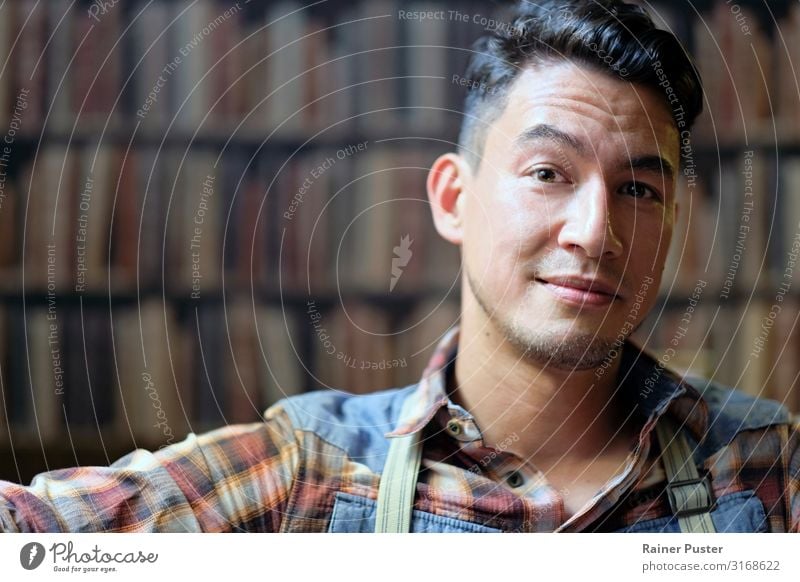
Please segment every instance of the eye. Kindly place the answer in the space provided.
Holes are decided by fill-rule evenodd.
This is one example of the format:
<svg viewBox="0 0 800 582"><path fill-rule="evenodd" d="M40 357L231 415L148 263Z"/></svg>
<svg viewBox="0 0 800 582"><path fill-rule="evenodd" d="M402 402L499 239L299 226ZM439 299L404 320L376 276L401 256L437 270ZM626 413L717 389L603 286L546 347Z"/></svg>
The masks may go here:
<svg viewBox="0 0 800 582"><path fill-rule="evenodd" d="M563 175L552 167L543 166L541 167L533 168L530 173L537 181L547 183L566 183L567 181Z"/></svg>
<svg viewBox="0 0 800 582"><path fill-rule="evenodd" d="M660 200L660 198L656 190L643 183L634 181L624 184L620 190L624 194L632 196L635 198Z"/></svg>

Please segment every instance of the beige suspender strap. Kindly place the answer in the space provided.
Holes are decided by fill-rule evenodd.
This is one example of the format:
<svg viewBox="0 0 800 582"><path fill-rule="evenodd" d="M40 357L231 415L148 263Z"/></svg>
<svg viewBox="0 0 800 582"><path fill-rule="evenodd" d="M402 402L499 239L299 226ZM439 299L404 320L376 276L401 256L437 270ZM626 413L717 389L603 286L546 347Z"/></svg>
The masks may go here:
<svg viewBox="0 0 800 582"><path fill-rule="evenodd" d="M391 438L387 459L380 480L377 503L375 533L406 533L410 531L412 511L422 451L420 440L421 430L409 435ZM404 420L413 405L412 398L407 397L400 415L400 421Z"/></svg>
<svg viewBox="0 0 800 582"><path fill-rule="evenodd" d="M655 426L661 450L663 462L668 481L667 488L668 499L673 513L677 516L681 532L686 533L711 533L716 531L709 512L715 507L715 500L708 474L701 478L694 463L692 453L684 434L672 419L663 414Z"/></svg>

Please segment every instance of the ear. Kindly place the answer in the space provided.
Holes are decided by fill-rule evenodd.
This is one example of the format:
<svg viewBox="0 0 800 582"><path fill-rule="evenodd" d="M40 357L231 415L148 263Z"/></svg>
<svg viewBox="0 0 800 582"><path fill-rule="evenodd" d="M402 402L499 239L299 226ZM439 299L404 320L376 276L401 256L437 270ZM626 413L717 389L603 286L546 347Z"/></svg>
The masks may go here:
<svg viewBox="0 0 800 582"><path fill-rule="evenodd" d="M439 234L447 241L460 246L463 240L463 234L466 197L466 182L471 178L471 171L467 162L460 156L454 153L447 153L436 159L429 171L427 179L427 192L435 226Z"/></svg>

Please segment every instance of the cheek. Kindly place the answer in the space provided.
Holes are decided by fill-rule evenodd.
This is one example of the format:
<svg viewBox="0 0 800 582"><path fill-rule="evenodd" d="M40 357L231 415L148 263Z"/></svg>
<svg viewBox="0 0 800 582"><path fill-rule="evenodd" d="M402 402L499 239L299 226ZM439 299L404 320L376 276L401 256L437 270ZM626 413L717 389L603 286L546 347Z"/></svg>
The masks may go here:
<svg viewBox="0 0 800 582"><path fill-rule="evenodd" d="M495 187L496 194L492 199L491 205L486 204L489 222L495 234L495 238L505 246L512 245L519 248L519 252L526 254L526 250L537 249L547 243L553 232L553 226L562 210L542 196L532 191L518 179L499 182Z"/></svg>
<svg viewBox="0 0 800 582"><path fill-rule="evenodd" d="M660 223L651 227L651 233L647 235L645 227L637 228L638 232L628 250L629 255L624 278L632 292L645 290L645 303L643 312L648 311L657 301L657 293L660 286L670 246L670 241L672 230L670 226L665 226Z"/></svg>
<svg viewBox="0 0 800 582"><path fill-rule="evenodd" d="M655 214L651 216L641 215L637 217L632 215L628 221L631 227L626 239L630 241L629 248L633 259L638 255L646 256L651 262L655 259L662 260L666 257L671 241L673 226L671 221L664 220L662 216Z"/></svg>
<svg viewBox="0 0 800 582"><path fill-rule="evenodd" d="M529 263L532 257L541 252L547 245L549 238L549 221L545 212L505 202L500 202L490 208L486 215L478 215L471 218L468 226L469 254L497 273L503 272L507 277L515 267L520 268Z"/></svg>

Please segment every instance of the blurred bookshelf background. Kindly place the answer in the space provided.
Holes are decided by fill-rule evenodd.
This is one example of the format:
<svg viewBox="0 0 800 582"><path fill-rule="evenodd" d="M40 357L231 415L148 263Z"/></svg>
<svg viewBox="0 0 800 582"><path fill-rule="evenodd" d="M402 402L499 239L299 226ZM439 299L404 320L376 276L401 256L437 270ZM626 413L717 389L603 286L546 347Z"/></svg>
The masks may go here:
<svg viewBox="0 0 800 582"><path fill-rule="evenodd" d="M442 333L459 321L459 253L435 234L425 194L426 171L437 156L454 148L467 88L460 84L472 41L492 26L495 3L370 1L271 2L6 0L0 7L0 311L0 376L4 406L0 413L0 478L27 482L37 471L79 464L107 464L137 446L154 448L224 424L257 421L265 408L284 395L328 387L364 392L415 382ZM636 335L637 342L671 366L783 402L800 411L797 377L800 372L800 284L792 284L795 255L800 247L800 85L795 67L800 55L800 6L793 2L654 2L651 13L677 33L694 56L707 85L707 109L683 152L682 210L659 303ZM400 11L440 12L444 18L403 18ZM395 260L405 264L399 277L392 275Z"/></svg>

